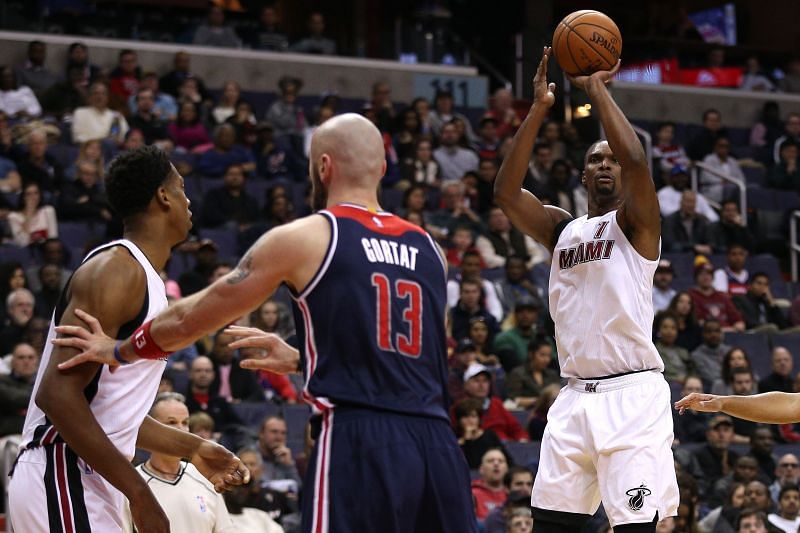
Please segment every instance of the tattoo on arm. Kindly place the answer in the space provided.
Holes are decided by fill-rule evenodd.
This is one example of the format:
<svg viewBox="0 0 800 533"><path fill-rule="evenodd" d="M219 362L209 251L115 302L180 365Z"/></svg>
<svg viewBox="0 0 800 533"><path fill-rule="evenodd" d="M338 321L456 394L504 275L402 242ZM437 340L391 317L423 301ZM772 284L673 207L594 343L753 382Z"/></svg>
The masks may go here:
<svg viewBox="0 0 800 533"><path fill-rule="evenodd" d="M232 285L240 283L250 275L252 260L252 255L249 251L242 259L235 269L227 278L227 283Z"/></svg>

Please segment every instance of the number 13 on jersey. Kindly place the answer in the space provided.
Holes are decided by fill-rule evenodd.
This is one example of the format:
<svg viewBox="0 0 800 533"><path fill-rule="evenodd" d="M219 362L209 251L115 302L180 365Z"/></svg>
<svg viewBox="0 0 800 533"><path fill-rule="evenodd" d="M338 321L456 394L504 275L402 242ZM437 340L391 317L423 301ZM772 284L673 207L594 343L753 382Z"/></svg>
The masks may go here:
<svg viewBox="0 0 800 533"><path fill-rule="evenodd" d="M422 322L422 297L420 285L413 281L402 279L396 280L393 288L387 276L381 273L373 273L371 279L372 286L376 288L377 344L382 351L397 352L407 357L418 358L421 352ZM408 335L398 332L392 337L393 326L392 321L392 304L402 304L405 300L402 315L403 322L407 325Z"/></svg>

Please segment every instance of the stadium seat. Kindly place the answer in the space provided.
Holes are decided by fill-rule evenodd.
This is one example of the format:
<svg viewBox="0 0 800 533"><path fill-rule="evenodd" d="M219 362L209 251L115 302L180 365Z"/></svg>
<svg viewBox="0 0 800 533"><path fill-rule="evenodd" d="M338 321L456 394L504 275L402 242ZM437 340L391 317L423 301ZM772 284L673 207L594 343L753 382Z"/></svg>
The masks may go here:
<svg viewBox="0 0 800 533"><path fill-rule="evenodd" d="M503 444L516 465L526 466L532 463L538 463L541 442L522 442L508 441Z"/></svg>
<svg viewBox="0 0 800 533"><path fill-rule="evenodd" d="M237 237L236 230L231 228L219 228L215 229L203 228L199 230L200 238L207 238L212 240L218 246L220 259L225 260L229 260L234 259L237 255Z"/></svg>
<svg viewBox="0 0 800 533"><path fill-rule="evenodd" d="M100 236L100 232L90 223L86 222L72 221L61 222L61 220L58 224L59 233L59 237L66 247L83 250L88 242L94 238Z"/></svg>
<svg viewBox="0 0 800 533"><path fill-rule="evenodd" d="M509 411L519 423L523 428L527 430L529 414L528 411L520 409L515 409Z"/></svg>
<svg viewBox="0 0 800 533"><path fill-rule="evenodd" d="M764 186L766 182L766 169L762 166L747 166L742 168L748 187L753 186Z"/></svg>
<svg viewBox="0 0 800 533"><path fill-rule="evenodd" d="M273 185L272 183L261 178L255 177L256 178L251 177L246 180L245 185L245 189L248 194L255 199L260 210L264 209L266 205L266 193Z"/></svg>
<svg viewBox="0 0 800 533"><path fill-rule="evenodd" d="M763 378L771 372L770 350L767 333L757 332L726 332L724 335L724 343L732 347L737 347L743 349L750 359L754 372L759 378Z"/></svg>
<svg viewBox="0 0 800 533"><path fill-rule="evenodd" d="M287 404L283 406L282 412L283 416L286 421L288 430L288 440L294 439L303 441L305 437L305 428L311 413L308 405L304 404Z"/></svg>
<svg viewBox="0 0 800 533"><path fill-rule="evenodd" d="M0 257L3 259L0 262L19 262L23 267L27 267L31 265L33 261L32 253L30 249L17 246L9 243L10 244L0 244Z"/></svg>
<svg viewBox="0 0 800 533"><path fill-rule="evenodd" d="M395 189L383 189L380 194L381 202L381 206L385 211L396 212L398 208L402 207L403 198L405 193L403 191Z"/></svg>
<svg viewBox="0 0 800 533"><path fill-rule="evenodd" d="M280 407L273 403L265 401L261 402L248 402L232 403L231 406L233 410L242 420L244 424L257 430L259 429L262 422L267 416L280 414Z"/></svg>

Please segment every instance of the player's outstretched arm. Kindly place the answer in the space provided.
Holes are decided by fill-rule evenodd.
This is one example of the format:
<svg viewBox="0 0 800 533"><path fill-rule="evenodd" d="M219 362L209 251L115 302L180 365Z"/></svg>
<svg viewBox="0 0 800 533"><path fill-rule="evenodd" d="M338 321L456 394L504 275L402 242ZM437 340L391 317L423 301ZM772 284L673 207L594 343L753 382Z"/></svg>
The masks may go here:
<svg viewBox="0 0 800 533"><path fill-rule="evenodd" d="M525 119L514 136L510 150L503 162L496 178L494 188L495 200L509 218L513 225L532 237L552 251L555 243L551 242L556 224L570 216L566 211L552 206L545 206L530 192L522 188L522 183L527 172L531 154L540 128L555 100L554 94L555 84L547 82L547 67L551 48L545 47L534 80L534 102Z"/></svg>
<svg viewBox="0 0 800 533"><path fill-rule="evenodd" d="M698 393L692 393L675 403L675 407L682 413L687 409L705 412L715 412L720 411L739 418L763 423L784 424L800 422L800 393L769 392L750 396L721 396Z"/></svg>
<svg viewBox="0 0 800 533"><path fill-rule="evenodd" d="M330 225L323 216L310 216L270 231L259 239L248 251L234 270L200 292L180 300L134 334L139 345L135 350L131 337L118 345L106 336L91 316L81 315L91 329L76 327L59 328L59 332L70 336L56 341L59 345L77 348L81 353L58 366L63 370L91 361L115 367L120 364L119 359L130 362L139 358L136 350L148 345L149 356L158 357L181 348L203 336L231 323L257 307L273 293L283 281L301 291L316 272L325 254L330 237Z"/></svg>
<svg viewBox="0 0 800 533"><path fill-rule="evenodd" d="M172 428L157 421L150 416L146 416L139 430L137 438L137 447L153 452L188 458L213 485L218 492L229 490L234 486L249 482L250 477L249 472L238 457L222 446L189 433Z"/></svg>
<svg viewBox="0 0 800 533"><path fill-rule="evenodd" d="M35 400L69 447L98 473L126 496L130 502L134 522L140 531L169 531L169 522L150 490L128 460L111 442L91 412L83 391L102 369L97 363L89 363L62 373L56 366L77 353L74 348L55 346L42 378ZM146 277L140 265L125 251L110 250L93 259L76 272L70 284L70 301L62 316L60 323L65 325L86 326L74 312L78 306L102 318L102 327L114 336L121 325L135 318L143 305L146 286Z"/></svg>
<svg viewBox="0 0 800 533"><path fill-rule="evenodd" d="M570 78L572 83L586 92L591 101L593 111L597 111L611 149L621 165L622 172L621 187L623 203L618 212L618 219L623 229L634 237L632 243L640 254L649 259L656 259L659 253L660 221L660 212L654 183L650 173L646 155L637 135L629 122L611 96L606 86L620 66L619 62L612 70L595 72L593 75Z"/></svg>
<svg viewBox="0 0 800 533"><path fill-rule="evenodd" d="M298 363L300 358L299 351L289 345L279 336L273 333L265 332L257 328L232 326L225 329L225 334L238 339L229 344L229 348L236 349L251 347L262 349L265 353L262 357L245 359L239 362L242 368L254 370L265 370L280 374L298 373Z"/></svg>

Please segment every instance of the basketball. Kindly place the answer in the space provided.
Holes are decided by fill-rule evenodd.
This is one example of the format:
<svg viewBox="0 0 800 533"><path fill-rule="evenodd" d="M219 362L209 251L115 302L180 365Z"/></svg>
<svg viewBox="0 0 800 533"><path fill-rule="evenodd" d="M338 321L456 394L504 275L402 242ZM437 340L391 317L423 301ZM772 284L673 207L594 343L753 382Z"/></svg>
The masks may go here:
<svg viewBox="0 0 800 533"><path fill-rule="evenodd" d="M613 20L601 12L592 10L580 10L567 15L558 25L553 36L552 47L559 65L564 72L572 76L589 75L599 70L610 70L615 66L620 57L622 48L622 41L620 32Z"/></svg>

